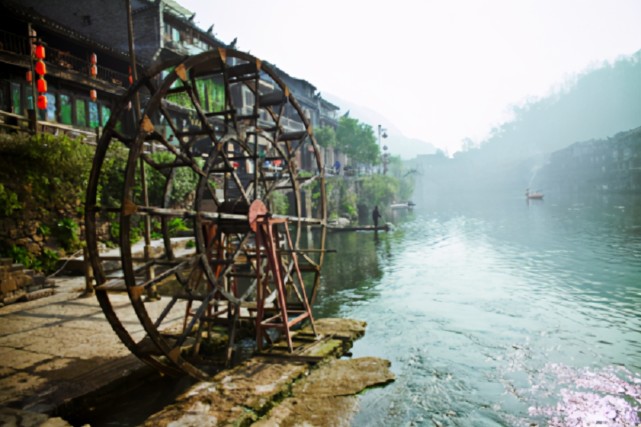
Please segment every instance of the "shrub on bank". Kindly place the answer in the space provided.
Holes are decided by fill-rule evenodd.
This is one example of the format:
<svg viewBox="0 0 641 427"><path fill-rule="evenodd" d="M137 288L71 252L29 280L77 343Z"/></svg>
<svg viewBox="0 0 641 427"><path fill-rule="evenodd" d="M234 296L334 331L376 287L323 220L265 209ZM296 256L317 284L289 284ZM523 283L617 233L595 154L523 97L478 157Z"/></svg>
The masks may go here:
<svg viewBox="0 0 641 427"><path fill-rule="evenodd" d="M58 257L68 252L76 251L81 247L80 234L83 212L83 200L93 156L93 148L84 144L80 140L46 134L31 135L27 134L0 134L0 238L0 255L10 257L30 268L49 270L55 267Z"/></svg>

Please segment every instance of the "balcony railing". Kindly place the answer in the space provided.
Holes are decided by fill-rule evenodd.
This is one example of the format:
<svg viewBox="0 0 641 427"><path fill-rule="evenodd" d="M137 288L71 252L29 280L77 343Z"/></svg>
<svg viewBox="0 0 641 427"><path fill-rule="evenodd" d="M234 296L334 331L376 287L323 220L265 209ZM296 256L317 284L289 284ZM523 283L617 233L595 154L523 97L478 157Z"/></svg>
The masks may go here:
<svg viewBox="0 0 641 427"><path fill-rule="evenodd" d="M88 58L83 59L70 54L70 52L47 46L45 62L63 69L77 72L88 76L90 69L90 63ZM29 56L29 42L27 37L23 37L1 30L0 31L0 51L5 51L20 55ZM101 80L119 86L128 86L128 75L102 66L98 63L98 72L96 77Z"/></svg>
<svg viewBox="0 0 641 427"><path fill-rule="evenodd" d="M29 45L27 37L21 37L11 33L5 32L7 31L0 30L0 51L6 51L23 55L28 55L29 51Z"/></svg>

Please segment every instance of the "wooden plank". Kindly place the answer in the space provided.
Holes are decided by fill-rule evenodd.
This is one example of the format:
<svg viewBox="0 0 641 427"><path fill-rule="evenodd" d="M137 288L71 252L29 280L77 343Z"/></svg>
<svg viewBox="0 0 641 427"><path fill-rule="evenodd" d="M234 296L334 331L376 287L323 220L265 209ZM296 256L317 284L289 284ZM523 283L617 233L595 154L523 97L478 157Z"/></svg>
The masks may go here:
<svg viewBox="0 0 641 427"><path fill-rule="evenodd" d="M259 96L258 101L258 105L261 107L268 107L270 106L281 105L287 102L287 98L283 92L279 91L276 91Z"/></svg>
<svg viewBox="0 0 641 427"><path fill-rule="evenodd" d="M301 139L308 135L307 131L302 130L304 131L299 131L287 132L282 134L278 136L278 141L288 141Z"/></svg>

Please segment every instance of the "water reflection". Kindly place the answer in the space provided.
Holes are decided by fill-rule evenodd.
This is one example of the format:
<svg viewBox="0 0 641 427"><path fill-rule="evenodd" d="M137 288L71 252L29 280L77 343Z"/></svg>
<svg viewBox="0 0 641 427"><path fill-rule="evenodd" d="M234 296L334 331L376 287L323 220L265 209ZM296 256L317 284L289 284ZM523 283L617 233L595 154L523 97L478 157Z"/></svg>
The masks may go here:
<svg viewBox="0 0 641 427"><path fill-rule="evenodd" d="M541 376L551 364L573 370L590 369L596 373L616 366L628 368L635 376L641 372L641 236L641 200L622 197L580 199L551 197L539 203L524 203L520 200L480 200L462 203L450 202L425 206L393 233L378 233L378 238L366 233L330 234L327 246L338 249L338 253L327 258L321 296L316 307L317 316L348 316L368 321L368 333L354 348L355 355L376 355L390 359L399 379L392 385L365 395L354 425L398 425L432 423L443 425L516 425L548 421L553 414L542 410L533 414L528 408L549 408L564 398L549 383L547 396L537 394ZM560 387L561 381L549 380Z"/></svg>

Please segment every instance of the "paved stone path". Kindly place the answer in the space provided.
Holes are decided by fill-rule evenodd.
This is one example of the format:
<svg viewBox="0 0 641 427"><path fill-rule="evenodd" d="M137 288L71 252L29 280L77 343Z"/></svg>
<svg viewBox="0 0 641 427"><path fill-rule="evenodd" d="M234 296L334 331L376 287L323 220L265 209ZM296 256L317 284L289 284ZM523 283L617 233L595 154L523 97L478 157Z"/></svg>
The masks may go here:
<svg viewBox="0 0 641 427"><path fill-rule="evenodd" d="M42 414L51 414L54 410L110 385L121 385L154 372L133 356L118 338L107 321L95 297L83 298L84 277L57 279L56 294L41 299L0 307L0 425L24 427L36 426L65 427L70 425L60 418L50 418ZM151 417L145 425L170 425L178 419L197 426L205 420L212 425L234 421L255 422L272 406L285 397L291 396L261 420L262 425L281 425L284 417L293 420L292 408L301 402L317 407L327 406L328 411L304 411L305 419L295 418L303 425L317 425L319 416L326 420L331 412L339 425L348 419L344 415L350 412L355 402L352 397L343 399L344 391L300 392L292 393L292 384L310 373L310 366L300 361L277 360L270 362L255 358L230 371L224 371L207 383L201 383L177 399L175 403ZM310 347L302 356L316 357L339 356L346 351L345 342L352 342L364 333L365 323L346 319L319 319L316 324L320 334L332 338ZM339 376L354 383L364 383L354 393L366 386L389 382L394 377L387 370L385 363L373 369L369 360L351 360L352 371L376 371L380 377L357 380L334 367L329 371L341 372ZM122 323L136 339L143 338L144 332L125 294L113 296L112 302ZM148 310L156 311L164 305L149 303ZM204 407L201 402L214 402L214 411ZM344 407L342 411L329 410L340 403ZM329 373L320 375L326 383ZM370 363L366 369L362 363Z"/></svg>
<svg viewBox="0 0 641 427"><path fill-rule="evenodd" d="M59 406L147 367L132 355L120 341L107 321L95 297L81 297L84 287L84 277L56 279L56 293L51 296L27 302L12 304L0 308L0 409L9 407L34 412L47 413ZM130 327L143 330L132 316ZM124 308L128 306L127 296L123 294L121 304Z"/></svg>

